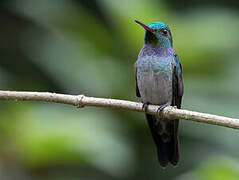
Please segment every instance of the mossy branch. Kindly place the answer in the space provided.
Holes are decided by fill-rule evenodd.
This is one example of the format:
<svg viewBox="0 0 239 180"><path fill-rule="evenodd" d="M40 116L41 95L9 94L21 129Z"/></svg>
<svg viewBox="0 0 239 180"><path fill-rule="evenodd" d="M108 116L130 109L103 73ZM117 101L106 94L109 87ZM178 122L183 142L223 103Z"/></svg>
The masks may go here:
<svg viewBox="0 0 239 180"><path fill-rule="evenodd" d="M44 92L31 92L9 91L0 91L0 100L4 100L27 101L34 101L51 102L63 104L67 104L75 106L81 108L86 106L105 107L116 108L135 111L144 112L142 108L143 104L142 103L130 101L113 99L89 97L82 95L71 95L54 93ZM179 109L169 106L163 110L162 115L164 117L172 120L177 119L191 120L192 121L200 122L232 128L239 129L239 119L220 116L209 114L192 111ZM153 105L149 105L147 109L147 113L152 114L156 114L159 106Z"/></svg>

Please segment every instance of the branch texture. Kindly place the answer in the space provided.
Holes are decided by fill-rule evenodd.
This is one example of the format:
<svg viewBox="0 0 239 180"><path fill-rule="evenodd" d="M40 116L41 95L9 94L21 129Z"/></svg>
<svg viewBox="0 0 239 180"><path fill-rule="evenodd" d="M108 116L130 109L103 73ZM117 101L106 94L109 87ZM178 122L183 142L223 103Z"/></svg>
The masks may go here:
<svg viewBox="0 0 239 180"><path fill-rule="evenodd" d="M51 102L63 104L67 104L75 106L81 108L85 106L106 107L123 109L144 112L142 108L143 104L142 103L130 101L113 99L89 97L82 95L71 95L54 93L44 92L31 92L9 91L0 91L0 100L4 100L27 101L34 101ZM164 117L172 120L177 119L191 120L192 121L201 122L216 125L237 129L239 129L239 119L231 118L220 116L192 111L179 109L169 106L163 110L162 115ZM147 114L148 113L153 115L157 113L159 106L153 105L149 105L147 110Z"/></svg>

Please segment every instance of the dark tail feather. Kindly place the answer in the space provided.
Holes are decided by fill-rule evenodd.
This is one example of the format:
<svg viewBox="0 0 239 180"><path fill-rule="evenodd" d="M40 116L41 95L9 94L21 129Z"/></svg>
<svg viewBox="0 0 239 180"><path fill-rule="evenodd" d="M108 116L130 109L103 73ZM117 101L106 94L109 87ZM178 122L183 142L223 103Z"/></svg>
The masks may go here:
<svg viewBox="0 0 239 180"><path fill-rule="evenodd" d="M168 130L173 132L168 133L171 134L171 135L166 143L165 141L165 137L162 136L165 134L159 135L160 127L157 126L157 121L156 116L150 115L151 114L146 114L146 116L150 130L157 148L158 160L160 164L162 167L166 167L169 162L175 166L178 162L179 161L178 142L178 138L177 134L178 128L178 120L170 121L169 129Z"/></svg>

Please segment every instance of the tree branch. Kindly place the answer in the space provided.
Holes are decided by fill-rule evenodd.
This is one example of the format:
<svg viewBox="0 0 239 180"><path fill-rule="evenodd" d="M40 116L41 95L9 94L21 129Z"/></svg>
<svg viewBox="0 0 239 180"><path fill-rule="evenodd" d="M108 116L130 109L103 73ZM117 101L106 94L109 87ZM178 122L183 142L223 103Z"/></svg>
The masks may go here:
<svg viewBox="0 0 239 180"><path fill-rule="evenodd" d="M130 101L113 99L101 98L89 97L82 95L71 95L54 93L44 92L31 92L9 91L0 91L0 100L4 100L27 101L34 101L51 102L63 104L67 104L75 106L79 108L86 106L105 107L116 108L144 112L142 108L143 104L142 103ZM178 119L191 120L193 121L206 123L216 125L237 129L239 129L239 119L231 118L220 116L209 114L196 112L187 110L182 110L174 107L170 106L163 109L162 116L171 120ZM147 110L147 114L148 113L153 115L157 113L158 106L154 105L149 105Z"/></svg>

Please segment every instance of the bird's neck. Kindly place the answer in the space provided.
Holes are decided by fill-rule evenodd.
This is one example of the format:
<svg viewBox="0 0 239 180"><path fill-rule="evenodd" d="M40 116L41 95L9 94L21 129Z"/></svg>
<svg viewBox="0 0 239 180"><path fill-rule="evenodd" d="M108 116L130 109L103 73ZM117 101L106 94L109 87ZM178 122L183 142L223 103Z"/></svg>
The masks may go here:
<svg viewBox="0 0 239 180"><path fill-rule="evenodd" d="M162 35L156 37L156 35L148 31L146 31L144 39L145 44L150 45L155 47L159 47L172 48L172 39L166 38Z"/></svg>
<svg viewBox="0 0 239 180"><path fill-rule="evenodd" d="M145 45L147 45L151 46L155 48L161 48L159 47L168 48L172 48L171 42L169 40L161 39L160 41L158 40L154 42L150 42L145 40Z"/></svg>
<svg viewBox="0 0 239 180"><path fill-rule="evenodd" d="M149 44L144 44L144 45L140 52L139 56L169 56L174 54L174 52L172 48L173 47L168 47L156 46Z"/></svg>

